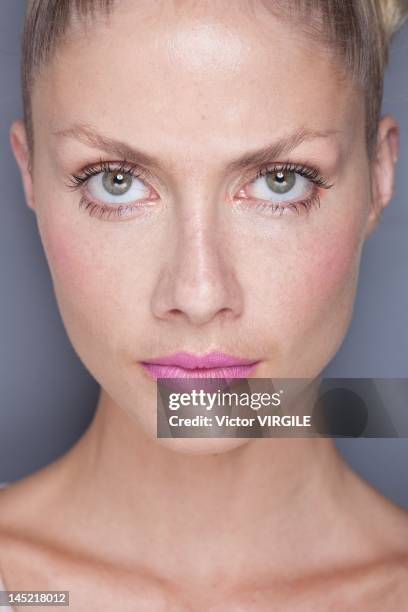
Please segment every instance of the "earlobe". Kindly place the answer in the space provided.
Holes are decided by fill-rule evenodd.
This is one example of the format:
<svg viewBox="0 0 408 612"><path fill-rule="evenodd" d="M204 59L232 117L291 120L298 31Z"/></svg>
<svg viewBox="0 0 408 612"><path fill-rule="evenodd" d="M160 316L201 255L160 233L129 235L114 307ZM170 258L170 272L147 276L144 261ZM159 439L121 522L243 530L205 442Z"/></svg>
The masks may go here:
<svg viewBox="0 0 408 612"><path fill-rule="evenodd" d="M399 149L399 125L395 118L389 115L381 117L378 128L376 149L372 165L372 203L370 214L368 220L367 235L371 233L377 224L381 214L392 198L394 191L395 170Z"/></svg>
<svg viewBox="0 0 408 612"><path fill-rule="evenodd" d="M20 170L26 200L27 204L31 209L35 210L32 175L30 167L30 159L24 122L21 120L15 120L10 127L10 142L13 153Z"/></svg>

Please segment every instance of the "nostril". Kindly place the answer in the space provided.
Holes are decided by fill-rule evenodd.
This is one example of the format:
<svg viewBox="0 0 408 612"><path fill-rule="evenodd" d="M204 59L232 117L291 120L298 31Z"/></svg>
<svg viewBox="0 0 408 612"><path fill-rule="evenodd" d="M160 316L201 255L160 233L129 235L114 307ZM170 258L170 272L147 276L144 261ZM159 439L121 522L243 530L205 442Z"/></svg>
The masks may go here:
<svg viewBox="0 0 408 612"><path fill-rule="evenodd" d="M175 309L170 309L168 312L169 315L174 315L176 316L184 314L182 313L184 312L180 309L174 308Z"/></svg>

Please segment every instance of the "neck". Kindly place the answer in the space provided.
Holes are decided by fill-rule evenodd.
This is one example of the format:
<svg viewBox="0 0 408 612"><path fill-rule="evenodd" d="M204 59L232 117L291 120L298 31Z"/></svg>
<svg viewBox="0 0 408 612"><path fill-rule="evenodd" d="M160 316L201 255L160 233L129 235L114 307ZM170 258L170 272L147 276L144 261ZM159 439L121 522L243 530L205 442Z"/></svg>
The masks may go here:
<svg viewBox="0 0 408 612"><path fill-rule="evenodd" d="M93 518L87 528L101 546L106 546L104 553L108 558L117 555L122 563L147 565L153 572L185 576L189 572L200 580L205 577L225 575L226 567L231 575L245 575L249 560L258 567L272 571L286 566L296 571L296 566L303 567L306 551L311 564L311 539L321 540L323 532L329 535L333 530L332 517L342 499L345 465L331 440L326 438L297 438L249 439L237 448L222 453L189 455L171 450L146 437L134 421L102 390L94 420L75 448L72 458L76 471L76 487L72 499L78 501L79 511Z"/></svg>

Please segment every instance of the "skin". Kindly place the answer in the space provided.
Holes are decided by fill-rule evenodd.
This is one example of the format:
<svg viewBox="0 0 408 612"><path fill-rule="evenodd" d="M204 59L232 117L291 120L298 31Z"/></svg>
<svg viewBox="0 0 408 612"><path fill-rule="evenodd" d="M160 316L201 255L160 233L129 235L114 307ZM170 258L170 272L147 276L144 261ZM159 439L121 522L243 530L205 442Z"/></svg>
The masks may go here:
<svg viewBox="0 0 408 612"><path fill-rule="evenodd" d="M72 609L205 610L396 610L407 600L407 515L348 469L329 438L156 440L155 384L138 362L182 349L200 353L216 349L259 361L255 377L316 377L339 348L351 316L362 247L392 195L398 148L398 123L390 116L381 119L375 156L370 161L365 147L363 94L324 48L259 5L232 11L227 3L166 3L122 1L108 23L95 22L84 38L80 27L73 31L36 83L32 98L35 136L34 167L30 174L25 130L21 120L11 125L11 144L22 175L27 204L35 213L65 327L77 354L102 387L95 419L79 441L61 458L0 492L0 568L8 589L70 589ZM64 187L70 175L102 159L113 162L121 159L68 136L54 135L81 123L157 158L149 182L157 197L148 208L126 219L101 220L78 208L80 193ZM230 162L301 130L331 134L308 139L268 163L291 162L317 166L332 187L321 191L321 205L306 212L267 216L253 199L240 208L238 195L255 178L259 165L231 171Z"/></svg>

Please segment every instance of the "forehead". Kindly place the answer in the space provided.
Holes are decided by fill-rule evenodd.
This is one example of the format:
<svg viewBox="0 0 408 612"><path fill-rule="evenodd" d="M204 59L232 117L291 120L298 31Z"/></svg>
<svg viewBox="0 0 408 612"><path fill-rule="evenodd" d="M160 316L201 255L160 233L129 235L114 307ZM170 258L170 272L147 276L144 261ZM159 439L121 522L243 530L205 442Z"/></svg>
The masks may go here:
<svg viewBox="0 0 408 612"><path fill-rule="evenodd" d="M155 2L123 0L107 21L96 19L86 30L79 26L72 29L37 83L33 97L33 116L43 131L53 132L79 122L95 126L105 133L129 139L137 139L139 145L154 150L183 146L186 152L195 149L208 156L208 148L247 147L251 140L282 135L300 127L317 131L338 130L351 138L362 126L362 95L342 71L342 67L319 41L305 35L297 24L281 20L265 8L264 3L222 2Z"/></svg>

